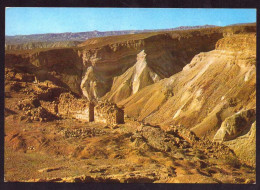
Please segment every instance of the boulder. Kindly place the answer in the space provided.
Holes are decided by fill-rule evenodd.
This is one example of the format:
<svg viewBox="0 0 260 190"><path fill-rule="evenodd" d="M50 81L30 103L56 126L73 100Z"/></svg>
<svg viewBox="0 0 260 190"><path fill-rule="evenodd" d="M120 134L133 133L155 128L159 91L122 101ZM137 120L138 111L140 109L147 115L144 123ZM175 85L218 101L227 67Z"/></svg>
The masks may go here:
<svg viewBox="0 0 260 190"><path fill-rule="evenodd" d="M250 110L242 111L241 111L225 119L220 128L215 135L213 141L218 142L220 142L232 140L239 136L243 135L243 133L247 133L250 128L253 122L256 120L255 115L256 114L254 109L248 109Z"/></svg>
<svg viewBox="0 0 260 190"><path fill-rule="evenodd" d="M224 144L231 148L240 159L247 164L252 166L255 167L256 165L256 122L254 122L251 126L249 132L244 135L239 137L235 139L230 141L224 142Z"/></svg>

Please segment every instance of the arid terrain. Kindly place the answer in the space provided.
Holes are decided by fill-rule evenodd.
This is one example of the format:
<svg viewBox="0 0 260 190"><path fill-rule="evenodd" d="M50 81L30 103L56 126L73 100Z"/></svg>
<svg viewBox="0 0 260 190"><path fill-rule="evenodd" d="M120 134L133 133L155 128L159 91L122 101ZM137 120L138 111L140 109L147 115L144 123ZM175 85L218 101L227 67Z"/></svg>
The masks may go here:
<svg viewBox="0 0 260 190"><path fill-rule="evenodd" d="M115 31L111 31L103 32L95 30L95 31L73 33L69 32L65 33L51 33L43 34L25 35L5 36L5 50L23 50L39 48L51 48L72 47L89 39L97 37L113 36L131 34L135 34L148 32L169 31L180 30L195 29L206 28L217 27L214 25L202 25L200 26L182 26L174 28L167 29L149 30L129 30Z"/></svg>
<svg viewBox="0 0 260 190"><path fill-rule="evenodd" d="M256 23L223 27L213 27L196 29L169 31L162 31L92 38L65 48L43 45L27 48L11 48L5 52L5 135L4 164L5 182L70 182L147 183L255 183L256 157Z"/></svg>

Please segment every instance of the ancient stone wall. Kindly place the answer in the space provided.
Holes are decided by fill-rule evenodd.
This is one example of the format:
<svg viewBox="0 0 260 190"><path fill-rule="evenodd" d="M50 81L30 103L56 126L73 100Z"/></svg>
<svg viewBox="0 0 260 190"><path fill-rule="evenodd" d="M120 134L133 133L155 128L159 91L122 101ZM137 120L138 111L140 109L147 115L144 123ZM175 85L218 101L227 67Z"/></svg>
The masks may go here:
<svg viewBox="0 0 260 190"><path fill-rule="evenodd" d="M76 98L73 94L69 93L62 93L59 98L58 111L59 114L64 116L71 117L81 120L85 120L90 122L94 121L99 122L110 124L120 124L124 123L124 110L120 108L115 104L106 102L100 102L95 105L95 104L85 99L80 99Z"/></svg>
<svg viewBox="0 0 260 190"><path fill-rule="evenodd" d="M95 121L94 120L94 107L95 105L94 104L90 102L88 105L89 111L88 113L89 117L89 122Z"/></svg>
<svg viewBox="0 0 260 190"><path fill-rule="evenodd" d="M101 102L97 104L94 111L95 113L95 121L99 122L103 122L109 124L120 124L124 123L124 113L123 109L120 108L115 104L107 102Z"/></svg>
<svg viewBox="0 0 260 190"><path fill-rule="evenodd" d="M125 123L124 122L124 110L120 108L117 110L116 119L116 123L121 124Z"/></svg>
<svg viewBox="0 0 260 190"><path fill-rule="evenodd" d="M85 99L78 99L70 93L64 93L60 95L59 100L58 111L60 115L64 115L82 120L90 121L94 121L94 105L90 103Z"/></svg>

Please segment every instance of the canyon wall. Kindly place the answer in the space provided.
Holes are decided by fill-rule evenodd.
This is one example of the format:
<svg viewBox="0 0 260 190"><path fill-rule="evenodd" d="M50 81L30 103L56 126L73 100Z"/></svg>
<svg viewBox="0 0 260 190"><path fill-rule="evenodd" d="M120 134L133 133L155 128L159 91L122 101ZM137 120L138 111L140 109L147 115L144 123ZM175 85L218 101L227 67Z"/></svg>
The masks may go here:
<svg viewBox="0 0 260 190"><path fill-rule="evenodd" d="M113 84L114 78L119 76L126 72L129 68L134 66L137 61L137 55L144 50L146 54L146 62L151 71L155 73L160 78L168 77L180 71L185 65L189 63L193 56L202 51L208 51L213 49L216 41L222 37L222 32L218 29L203 29L199 30L167 32L147 33L142 34L107 37L87 40L77 48L51 49L19 51L14 52L6 51L5 62L6 66L16 67L18 69L22 69L26 72L34 72L40 80L49 80L53 81L58 85L69 88L75 93L82 94L90 100L99 99L111 90ZM151 84L150 82L143 86ZM123 99L128 97L127 94Z"/></svg>
<svg viewBox="0 0 260 190"><path fill-rule="evenodd" d="M161 78L168 77L180 71L185 65L189 63L193 56L202 51L208 51L214 49L215 43L222 37L222 33L217 30L211 30L205 29L200 31L189 31L152 34L141 34L133 36L121 36L114 39L106 37L107 38L94 39L87 41L81 49L82 57L84 66L81 87L83 94L90 99L99 99L111 90L112 86L116 83L115 78L120 76L126 72L130 74L135 71L126 71L138 63L138 54L143 51L146 53L146 63L150 70ZM124 92L123 98L130 96L133 92ZM120 100L115 99L111 98L116 102ZM149 81L145 86L151 84ZM144 83L139 81L138 83Z"/></svg>

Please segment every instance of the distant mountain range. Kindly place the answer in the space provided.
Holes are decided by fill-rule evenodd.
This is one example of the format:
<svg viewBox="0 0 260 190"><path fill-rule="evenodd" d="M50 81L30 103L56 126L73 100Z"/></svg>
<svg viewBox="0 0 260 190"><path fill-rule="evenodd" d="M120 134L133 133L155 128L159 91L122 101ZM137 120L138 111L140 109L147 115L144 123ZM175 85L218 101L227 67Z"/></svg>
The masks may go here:
<svg viewBox="0 0 260 190"><path fill-rule="evenodd" d="M253 25L257 23L254 22L252 23L239 23L228 25L226 26L236 26L241 25L239 26L249 25Z"/></svg>
<svg viewBox="0 0 260 190"><path fill-rule="evenodd" d="M29 43L36 42L51 42L74 41L84 41L91 38L108 36L121 35L129 34L144 33L148 32L165 31L183 30L192 29L208 28L213 27L218 27L214 25L203 25L201 26L182 26L174 28L167 29L147 30L129 30L115 31L111 31L101 32L96 30L94 31L84 32L70 33L72 32L62 33L55 33L39 34L25 35L5 36L5 40L6 48L10 47L7 45L13 45ZM32 47L34 46L30 44L30 45L25 47ZM9 46L13 48L15 47L11 46ZM75 44L77 43L73 43L71 44ZM61 45L63 45L62 42Z"/></svg>

